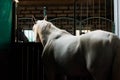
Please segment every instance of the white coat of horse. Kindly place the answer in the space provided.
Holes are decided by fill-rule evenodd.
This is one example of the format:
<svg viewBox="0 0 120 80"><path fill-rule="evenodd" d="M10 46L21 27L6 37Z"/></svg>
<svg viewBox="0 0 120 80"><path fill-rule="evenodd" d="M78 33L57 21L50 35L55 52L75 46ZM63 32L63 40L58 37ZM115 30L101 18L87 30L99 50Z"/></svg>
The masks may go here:
<svg viewBox="0 0 120 80"><path fill-rule="evenodd" d="M44 49L42 54L42 58L43 60L45 73L47 80L59 80L57 79L56 78L57 73L59 78L60 79L64 78L64 74L68 76L78 76L82 78L83 77L88 77L88 80L120 80L120 41L118 37L114 34L110 32L99 30L92 31L88 33L79 36L75 36L64 30L62 30L58 28L50 22L49 22L44 19L45 20L38 20L35 25L34 23L33 30L35 34L36 40L37 41L41 41L42 45L43 43Z"/></svg>

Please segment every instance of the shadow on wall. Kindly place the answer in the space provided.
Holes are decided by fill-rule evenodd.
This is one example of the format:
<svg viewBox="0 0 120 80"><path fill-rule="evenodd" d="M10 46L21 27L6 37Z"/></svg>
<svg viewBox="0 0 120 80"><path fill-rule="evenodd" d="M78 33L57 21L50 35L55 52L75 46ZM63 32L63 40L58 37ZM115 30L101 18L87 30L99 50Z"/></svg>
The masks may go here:
<svg viewBox="0 0 120 80"><path fill-rule="evenodd" d="M17 42L29 42L28 38L26 37L24 33L22 28L20 27L18 27L16 31L16 35L17 39L16 38Z"/></svg>

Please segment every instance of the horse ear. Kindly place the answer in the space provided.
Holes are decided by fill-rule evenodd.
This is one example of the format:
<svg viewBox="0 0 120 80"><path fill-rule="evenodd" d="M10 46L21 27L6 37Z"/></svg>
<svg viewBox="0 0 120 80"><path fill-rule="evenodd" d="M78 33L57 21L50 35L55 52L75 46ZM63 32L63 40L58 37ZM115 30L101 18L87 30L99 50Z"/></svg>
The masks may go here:
<svg viewBox="0 0 120 80"><path fill-rule="evenodd" d="M33 25L34 24L36 24L37 20L32 14Z"/></svg>
<svg viewBox="0 0 120 80"><path fill-rule="evenodd" d="M47 20L47 16L48 15L44 16L44 20Z"/></svg>

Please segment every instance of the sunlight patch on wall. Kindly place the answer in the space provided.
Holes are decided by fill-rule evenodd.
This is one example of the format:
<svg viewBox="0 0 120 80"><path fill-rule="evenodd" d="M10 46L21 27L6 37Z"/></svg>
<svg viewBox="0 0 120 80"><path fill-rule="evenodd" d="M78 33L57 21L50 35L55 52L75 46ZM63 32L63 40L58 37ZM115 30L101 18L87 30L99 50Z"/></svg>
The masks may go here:
<svg viewBox="0 0 120 80"><path fill-rule="evenodd" d="M34 36L34 32L31 30L24 30L24 33L27 38L28 38L29 42L34 42L35 40Z"/></svg>

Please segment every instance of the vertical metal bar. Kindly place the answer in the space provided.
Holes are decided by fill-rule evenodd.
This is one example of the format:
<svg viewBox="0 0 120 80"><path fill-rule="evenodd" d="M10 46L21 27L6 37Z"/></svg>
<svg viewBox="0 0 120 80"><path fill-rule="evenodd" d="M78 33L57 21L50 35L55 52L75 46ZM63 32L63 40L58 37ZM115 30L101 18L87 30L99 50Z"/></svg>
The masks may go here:
<svg viewBox="0 0 120 80"><path fill-rule="evenodd" d="M88 12L89 14L88 8L88 4L89 0L87 0L87 19L88 17Z"/></svg>
<svg viewBox="0 0 120 80"><path fill-rule="evenodd" d="M22 77L22 80L24 80L24 58L23 51L24 45L21 49L21 45L20 48L21 50L22 48L22 53L20 54L22 54L21 58L22 56L22 75L21 73Z"/></svg>
<svg viewBox="0 0 120 80"><path fill-rule="evenodd" d="M27 68L26 66L27 70L25 71L27 71L26 74L26 80L29 80L29 46L25 47L27 48Z"/></svg>
<svg viewBox="0 0 120 80"><path fill-rule="evenodd" d="M80 16L80 21L83 21L82 20L82 3L81 1L81 5L80 8L81 6L80 11L81 11L80 14L81 18ZM80 36L82 33L82 23L80 22Z"/></svg>
<svg viewBox="0 0 120 80"><path fill-rule="evenodd" d="M31 56L32 60L32 63L31 61L32 65L32 69L31 67L32 71L32 80L36 79L35 78L34 74L36 74L34 72L35 68L34 70L35 63L34 62L35 58L34 49L35 46L31 47L32 49L32 54L31 52L32 58Z"/></svg>
<svg viewBox="0 0 120 80"><path fill-rule="evenodd" d="M106 12L107 13L106 11L106 6L107 8L106 4L107 6L106 0L105 1L105 7L104 5L105 9L105 18L107 18L106 14L107 16ZM108 30L107 27L106 21L105 19L105 25L103 26L106 26L105 28L107 29L104 30Z"/></svg>
<svg viewBox="0 0 120 80"><path fill-rule="evenodd" d="M106 0L105 1L105 19L106 17Z"/></svg>
<svg viewBox="0 0 120 80"><path fill-rule="evenodd" d="M46 12L46 6L44 6L43 9L43 15L44 17L48 14L46 14L47 10Z"/></svg>
<svg viewBox="0 0 120 80"><path fill-rule="evenodd" d="M94 10L95 12L94 4L94 0L93 1L93 18L94 16ZM93 30L95 27L95 26L92 22L93 26ZM94 18L93 21L94 23Z"/></svg>
<svg viewBox="0 0 120 80"><path fill-rule="evenodd" d="M111 7L111 19L113 22L113 0L111 0L111 5L110 3ZM111 25L111 29L113 30L111 30L114 34L114 29L115 25L114 27L112 22Z"/></svg>
<svg viewBox="0 0 120 80"><path fill-rule="evenodd" d="M89 17L88 13L89 15L89 8L88 4L89 0L87 2L87 18ZM86 23L87 26L86 30L88 31L87 27L88 28L88 19L87 21L87 25Z"/></svg>
<svg viewBox="0 0 120 80"><path fill-rule="evenodd" d="M74 35L76 35L76 0L74 0Z"/></svg>
<svg viewBox="0 0 120 80"><path fill-rule="evenodd" d="M17 14L18 3L16 3L15 8L16 6L15 11L15 29L14 27L15 31L15 36L16 34L16 30L18 26L16 25L18 25L18 21ZM17 40L16 40L17 42L19 41ZM18 37L18 36L17 35L17 37Z"/></svg>
<svg viewBox="0 0 120 80"><path fill-rule="evenodd" d="M113 14L114 16L113 11L114 11L113 8L113 0L111 0L111 20L114 21L113 18ZM113 34L115 31L115 26L113 22L111 24Z"/></svg>
<svg viewBox="0 0 120 80"><path fill-rule="evenodd" d="M81 9L80 7L81 13L81 17L80 22L82 19L82 1L81 3Z"/></svg>
<svg viewBox="0 0 120 80"><path fill-rule="evenodd" d="M39 50L38 48L37 55L37 80L39 80Z"/></svg>
<svg viewBox="0 0 120 80"><path fill-rule="evenodd" d="M93 18L94 16L94 9L95 11L94 6L94 0L93 1Z"/></svg>
<svg viewBox="0 0 120 80"><path fill-rule="evenodd" d="M113 20L113 0L111 0L111 5L110 3L111 7L111 20Z"/></svg>
<svg viewBox="0 0 120 80"><path fill-rule="evenodd" d="M15 26L16 22L16 17L15 19L16 13L16 2L14 0L13 2L12 6L13 4L12 9L13 9L12 16L12 36L11 34L12 40L11 40L13 44L15 41L15 30L16 24Z"/></svg>
<svg viewBox="0 0 120 80"><path fill-rule="evenodd" d="M99 17L102 17L101 16L101 1L99 0ZM100 30L101 26L100 28L101 25L100 22L100 18L99 19L99 25L98 23L99 27Z"/></svg>
<svg viewBox="0 0 120 80"><path fill-rule="evenodd" d="M40 77L40 71L39 73L40 69L40 60L39 62L40 58L39 60L40 56L39 46L36 46L37 50L38 50L37 53L37 80L41 80L40 79L39 75Z"/></svg>

